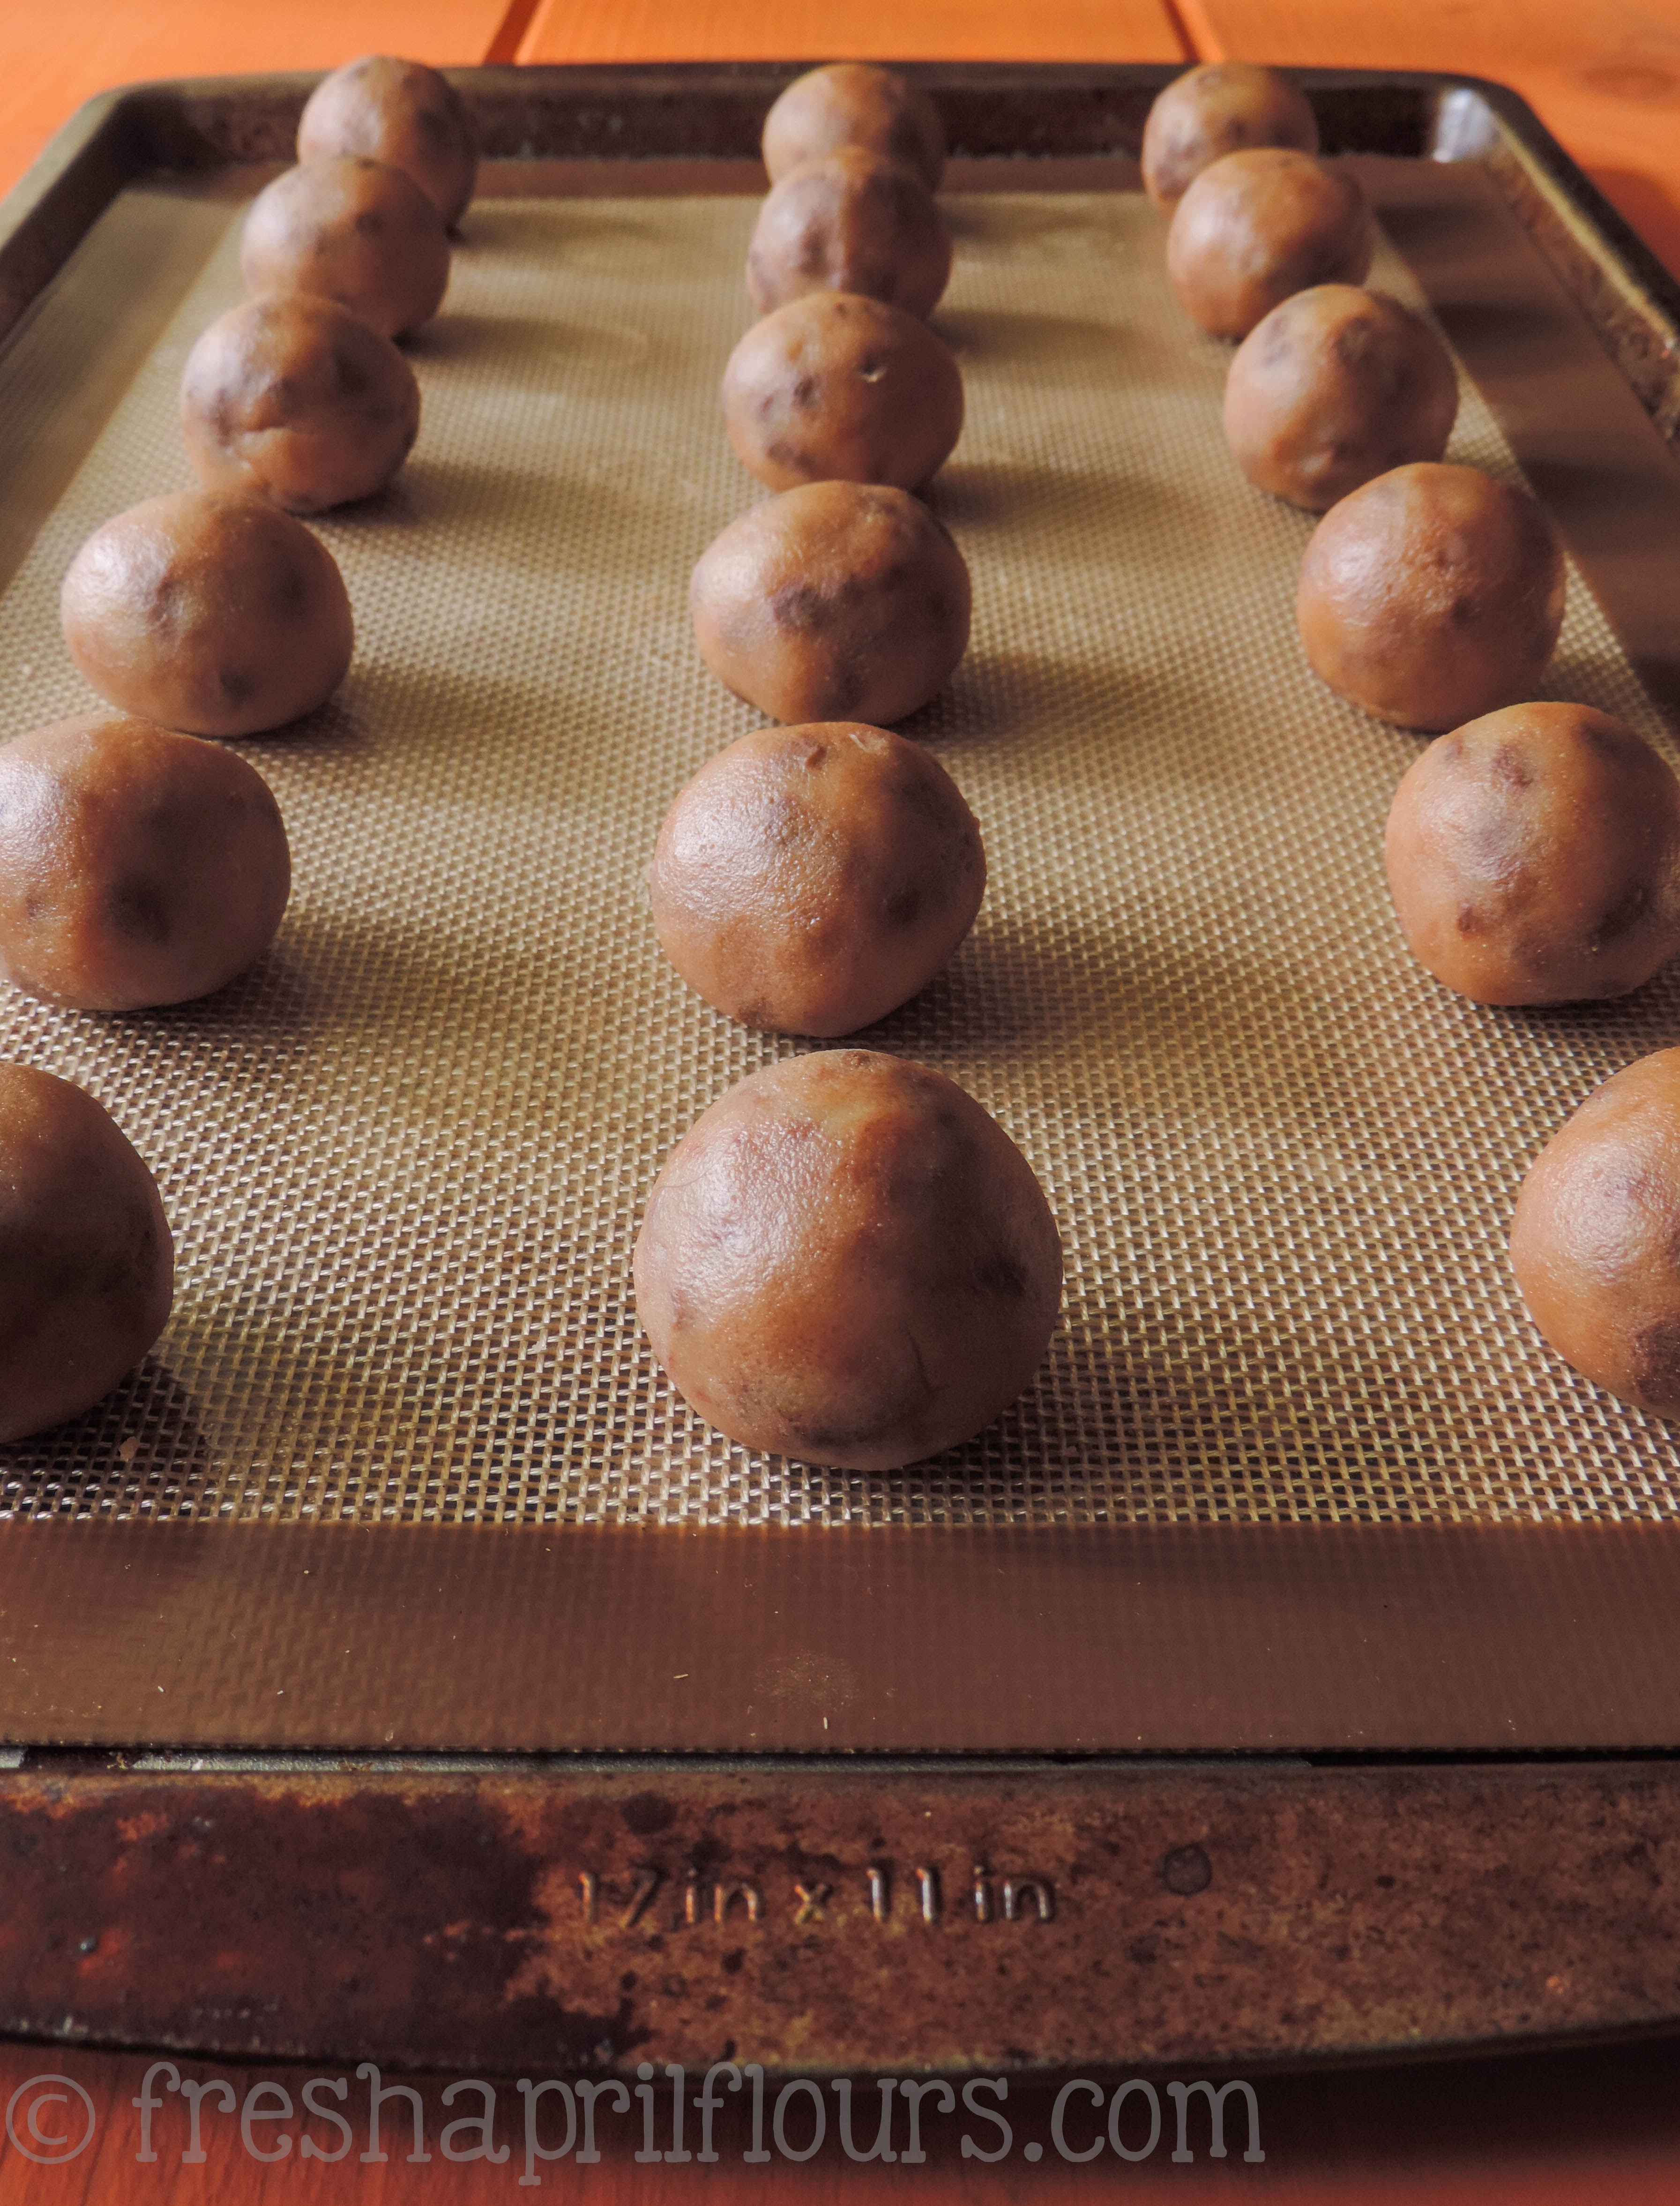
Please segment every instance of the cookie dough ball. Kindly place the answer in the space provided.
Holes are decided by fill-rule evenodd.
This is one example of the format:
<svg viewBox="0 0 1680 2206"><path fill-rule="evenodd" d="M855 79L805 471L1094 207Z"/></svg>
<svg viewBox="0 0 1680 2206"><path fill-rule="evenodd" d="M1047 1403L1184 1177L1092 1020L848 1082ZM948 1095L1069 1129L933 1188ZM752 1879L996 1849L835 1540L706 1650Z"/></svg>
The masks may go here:
<svg viewBox="0 0 1680 2206"><path fill-rule="evenodd" d="M813 69L790 83L771 106L763 128L762 147L765 165L772 184L795 167L846 148L855 148L909 170L931 193L938 188L945 159L945 134L937 108L925 92L896 72L869 63L846 63Z"/></svg>
<svg viewBox="0 0 1680 2206"><path fill-rule="evenodd" d="M634 1259L637 1308L659 1362L689 1405L734 1441L769 1452L864 1472L894 1469L958 1444L983 1428L1020 1394L1042 1360L1060 1303L1063 1264L1056 1225L1031 1167L995 1121L955 1082L925 1067L870 1052L813 1053L751 1075L712 1105L671 1152L650 1198Z"/></svg>
<svg viewBox="0 0 1680 2206"><path fill-rule="evenodd" d="M1590 1094L1542 1151L1523 1181L1510 1237L1510 1261L1530 1315L1546 1342L1589 1380L1657 1417L1680 1417L1680 1048L1668 1048L1630 1064Z"/></svg>
<svg viewBox="0 0 1680 2206"><path fill-rule="evenodd" d="M1263 147L1225 155L1204 170L1187 188L1173 217L1167 247L1168 275L1180 302L1198 326L1210 335L1230 339L1244 337L1279 303L1298 291L1324 283L1360 284L1368 271L1374 247L1374 230L1365 192L1349 174L1291 148Z"/></svg>
<svg viewBox="0 0 1680 2206"><path fill-rule="evenodd" d="M890 724L929 701L947 679L966 649L970 617L970 582L962 555L941 523L908 492L884 486L825 481L788 491L754 509L717 537L694 569L689 600L700 649L707 664L733 692L773 718L792 724L845 719Z"/></svg>
<svg viewBox="0 0 1680 2206"><path fill-rule="evenodd" d="M932 311L949 280L952 253L950 235L935 202L912 174L867 152L849 148L790 170L773 188L761 206L748 257L747 282L754 304L761 314L814 290L837 290L877 298L922 318Z"/></svg>
<svg viewBox="0 0 1680 2206"><path fill-rule="evenodd" d="M1391 891L1409 943L1427 969L1473 1000L1496 1005L1546 1004L1617 997L1641 986L1680 949L1680 782L1649 745L1621 721L1588 707L1569 703L1523 703L1492 713L1438 739L1419 756L1399 784L1387 825L1386 856Z"/></svg>
<svg viewBox="0 0 1680 2206"><path fill-rule="evenodd" d="M965 399L960 369L949 349L920 319L876 299L820 290L791 301L757 324L737 344L723 379L723 405L730 440L742 464L774 490L827 479L891 485L911 490L930 480L958 440Z"/></svg>
<svg viewBox="0 0 1680 2206"><path fill-rule="evenodd" d="M1297 626L1312 668L1333 690L1378 717L1404 727L1432 731L1457 726L1532 694L1551 656L1564 619L1566 581L1562 550L1551 522L1531 498L1473 468L1424 462L1394 469L1343 498L1318 524L1302 561L1297 600Z"/></svg>
<svg viewBox="0 0 1680 2206"><path fill-rule="evenodd" d="M202 333L188 357L180 391L180 416L189 462L202 484L213 490L255 495L294 513L311 513L371 495L392 480L413 445L419 425L420 390L413 371L392 343L335 301L300 293L274 293L247 302L221 317Z"/></svg>
<svg viewBox="0 0 1680 2206"><path fill-rule="evenodd" d="M1315 155L1320 144L1316 121L1306 95L1278 72L1250 63L1226 62L1199 65L1174 80L1155 98L1146 123L1141 152L1143 182L1155 206L1170 213L1195 177L1215 161L1233 152L1263 146L1284 146Z"/></svg>
<svg viewBox="0 0 1680 2206"><path fill-rule="evenodd" d="M305 104L297 136L296 158L301 164L343 155L360 156L400 170L409 176L432 201L447 227L454 227L471 200L477 179L478 157L475 134L463 100L443 75L422 63L376 54L349 63L325 77Z"/></svg>
<svg viewBox="0 0 1680 2206"><path fill-rule="evenodd" d="M288 901L291 868L286 832L272 792L252 765L222 746L135 719L88 717L59 722L0 746L0 973L32 995L85 1011L120 1011L177 1003L219 989L259 956L277 933Z"/></svg>
<svg viewBox="0 0 1680 2206"><path fill-rule="evenodd" d="M762 1030L829 1037L855 1032L898 1007L943 969L968 932L985 891L986 862L978 825L950 775L916 744L878 728L842 723L760 730L740 738L707 764L679 796L660 830L648 881L659 943L683 977L713 1007Z"/></svg>
<svg viewBox="0 0 1680 2206"><path fill-rule="evenodd" d="M0 1064L0 1443L32 1435L91 1408L146 1355L167 1323L173 1298L173 1243L157 1189L147 1167L99 1103L76 1085L31 1066Z"/></svg>
<svg viewBox="0 0 1680 2206"><path fill-rule="evenodd" d="M354 640L351 609L340 574L330 553L301 522L258 498L192 490L147 501L115 517L83 542L66 574L61 593L62 622L70 656L93 689L120 710L188 733L223 736L247 736L281 726L319 706L336 689L349 667Z"/></svg>
<svg viewBox="0 0 1680 2206"><path fill-rule="evenodd" d="M1232 361L1224 394L1224 420L1228 444L1243 474L1257 486L1308 510L1323 511L1369 480L1408 462L1439 460L1456 420L1459 391L1451 360L1427 324L1394 300L1349 284L1323 284L1297 293L1272 310L1242 343Z"/></svg>
<svg viewBox="0 0 1680 2206"><path fill-rule="evenodd" d="M433 317L442 302L450 275L450 248L443 218L420 187L400 170L360 157L338 156L310 162L285 172L260 192L247 212L241 242L241 269L249 293L302 292L334 300L390 338L413 331Z"/></svg>

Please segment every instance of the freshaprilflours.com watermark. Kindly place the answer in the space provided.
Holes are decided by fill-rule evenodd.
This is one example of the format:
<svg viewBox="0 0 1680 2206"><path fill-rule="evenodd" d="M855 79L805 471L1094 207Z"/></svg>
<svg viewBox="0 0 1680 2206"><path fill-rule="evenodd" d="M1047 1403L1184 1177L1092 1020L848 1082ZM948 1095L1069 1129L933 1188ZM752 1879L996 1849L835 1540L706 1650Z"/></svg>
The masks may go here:
<svg viewBox="0 0 1680 2206"><path fill-rule="evenodd" d="M634 2137L637 2164L807 2162L827 2153L854 2161L915 2166L956 2144L964 2160L1087 2162L1111 2155L1125 2162L1228 2158L1227 2121L1247 2162L1262 2161L1258 2098L1248 2082L1128 2080L1111 2085L1078 2078L1031 2102L1031 2122L1012 2123L1007 2078L770 2078L757 2063L718 2062L693 2079L681 2066L640 2064L634 2084L621 2078L521 2078L510 2084L463 2078L437 2088L436 2107L415 2084L386 2079L371 2061L344 2075L258 2081L184 2076L172 2061L150 2065L132 2106L128 2139L137 2162L199 2165L239 2155L253 2161L487 2162L505 2166L521 2186L540 2186L545 2167L600 2162L604 2141L617 2155ZM98 2120L90 2095L70 2078L44 2073L17 2086L5 2109L9 2146L38 2166L78 2161L94 2141Z"/></svg>

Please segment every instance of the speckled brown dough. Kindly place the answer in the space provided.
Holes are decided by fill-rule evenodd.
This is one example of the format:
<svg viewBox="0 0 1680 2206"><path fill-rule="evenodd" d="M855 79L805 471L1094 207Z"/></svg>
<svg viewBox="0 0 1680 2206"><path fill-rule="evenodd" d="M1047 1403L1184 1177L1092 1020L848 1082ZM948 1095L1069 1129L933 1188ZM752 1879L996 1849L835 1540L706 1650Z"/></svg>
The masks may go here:
<svg viewBox="0 0 1680 2206"><path fill-rule="evenodd" d="M966 649L970 615L970 581L961 554L943 526L908 492L883 486L825 481L786 492L750 510L714 540L694 570L689 594L697 640L706 662L736 694L784 724L854 719L878 726L894 723L930 700L947 679Z"/></svg>
<svg viewBox="0 0 1680 2206"><path fill-rule="evenodd" d="M1417 462L1382 475L1338 502L1318 525L1303 557L1297 598L1297 626L1311 665L1331 689L1382 719L1424 731L1451 728L1532 695L1554 649L1564 611L1566 575L1561 547L1550 522L1532 498L1473 468Z"/></svg>
<svg viewBox="0 0 1680 2206"><path fill-rule="evenodd" d="M423 63L373 54L346 63L324 78L305 104L297 136L296 156L300 164L339 155L360 156L403 170L426 194L447 226L456 225L473 196L479 166L475 135L464 101L444 76Z"/></svg>
<svg viewBox="0 0 1680 2206"><path fill-rule="evenodd" d="M0 973L31 994L84 1011L121 1011L187 1001L219 988L255 959L272 939L285 910L291 873L286 832L271 791L253 766L221 745L136 720L90 717L62 721L0 746Z"/></svg>
<svg viewBox="0 0 1680 2206"><path fill-rule="evenodd" d="M1224 395L1224 420L1228 444L1243 473L1259 487L1309 510L1323 511L1362 484L1404 463L1440 459L1455 422L1459 398L1456 372L1444 347L1425 321L1391 298L1350 285L1327 284L1301 291L1272 309L1242 342L1231 362Z"/></svg>
<svg viewBox="0 0 1680 2206"><path fill-rule="evenodd" d="M219 318L202 333L188 357L181 386L180 415L188 459L201 483L209 488L258 496L292 513L312 513L371 495L391 480L411 449L420 424L420 390L413 371L390 341L336 302L301 294L273 293L247 302Z"/></svg>
<svg viewBox="0 0 1680 2206"><path fill-rule="evenodd" d="M1146 123L1141 151L1144 188L1156 206L1171 212L1196 176L1226 153L1258 146L1288 146L1312 155L1319 151L1320 137L1315 118L1304 93L1275 70L1239 61L1202 64L1175 80L1153 102Z"/></svg>
<svg viewBox="0 0 1680 2206"><path fill-rule="evenodd" d="M403 171L366 158L343 156L315 160L286 172L260 192L247 212L241 242L241 269L248 292L301 292L335 300L389 338L413 331L435 315L443 301L450 275L450 247L443 219L423 190Z"/></svg>
<svg viewBox="0 0 1680 2206"><path fill-rule="evenodd" d="M927 94L904 76L873 64L845 62L811 70L787 86L768 111L762 134L763 159L772 184L802 163L852 146L909 169L930 192L938 189L944 165L945 135L938 111Z"/></svg>
<svg viewBox="0 0 1680 2206"><path fill-rule="evenodd" d="M332 557L301 522L257 498L194 490L147 501L109 521L82 544L66 574L60 598L63 629L72 659L95 689L118 709L188 733L224 736L247 735L281 726L323 703L343 678L352 655L354 629L348 597Z"/></svg>
<svg viewBox="0 0 1680 2206"><path fill-rule="evenodd" d="M1390 886L1408 943L1427 969L1449 987L1480 1002L1499 1005L1547 1004L1617 997L1641 986L1680 949L1680 781L1641 736L1611 716L1572 703L1522 703L1492 713L1441 736L1420 754L1398 786L1385 842Z"/></svg>
<svg viewBox="0 0 1680 2206"><path fill-rule="evenodd" d="M1368 271L1375 244L1374 227L1364 192L1351 174L1291 148L1264 147L1226 155L1203 170L1185 192L1173 217L1167 245L1168 275L1182 306L1200 329L1215 337L1243 338L1278 305L1296 292L1326 283L1361 284Z"/></svg>
<svg viewBox="0 0 1680 2206"><path fill-rule="evenodd" d="M157 1188L145 1164L97 1100L69 1082L22 1064L0 1064L0 1443L36 1434L91 1408L148 1352L168 1321L173 1297L173 1244Z"/></svg>
<svg viewBox="0 0 1680 2206"><path fill-rule="evenodd" d="M777 491L828 479L914 488L929 481L956 444L962 425L965 397L960 370L949 349L920 319L874 299L826 291L810 293L768 315L743 337L728 363L721 396L732 449L753 474Z"/></svg>
<svg viewBox="0 0 1680 2206"><path fill-rule="evenodd" d="M889 1470L959 1444L987 1426L1028 1385L1043 1357L1060 1304L1063 1266L1056 1225L1031 1167L995 1121L956 1083L926 1067L865 1051L808 1054L749 1076L711 1106L671 1152L650 1198L634 1258L637 1310L659 1361L682 1398L706 1421L746 1447L858 1471Z"/></svg>
<svg viewBox="0 0 1680 2206"><path fill-rule="evenodd" d="M877 298L920 317L932 313L949 280L952 253L950 236L938 206L913 175L861 151L847 149L791 170L776 184L763 202L748 251L746 281L754 306L762 314L816 289L843 291Z"/></svg>
<svg viewBox="0 0 1680 2206"><path fill-rule="evenodd" d="M1522 1183L1511 1231L1510 1259L1531 1316L1547 1343L1587 1379L1659 1418L1680 1417L1680 1048L1668 1048L1627 1066L1590 1094L1542 1151Z"/></svg>
<svg viewBox="0 0 1680 2206"><path fill-rule="evenodd" d="M841 723L759 730L740 738L708 763L680 794L660 830L649 875L650 900L660 944L682 976L712 1006L760 1029L825 1037L852 1034L904 1003L943 969L970 928L985 890L986 864L979 827L953 780L932 757L909 741L878 728Z"/></svg>

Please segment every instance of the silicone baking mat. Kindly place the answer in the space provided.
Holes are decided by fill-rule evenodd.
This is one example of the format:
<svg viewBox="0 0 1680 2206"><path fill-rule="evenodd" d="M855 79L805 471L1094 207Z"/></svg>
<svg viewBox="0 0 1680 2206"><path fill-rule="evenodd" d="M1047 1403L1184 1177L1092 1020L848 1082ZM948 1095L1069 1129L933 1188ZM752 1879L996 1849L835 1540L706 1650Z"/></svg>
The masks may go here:
<svg viewBox="0 0 1680 2206"><path fill-rule="evenodd" d="M1292 629L1296 568L1313 522L1242 481L1218 426L1226 350L1192 333L1165 284L1159 219L1135 192L954 198L956 271L935 323L962 363L968 420L932 498L972 567L971 651L944 695L906 724L953 772L984 828L991 881L978 925L944 977L858 1041L937 1065L993 1111L1040 1172L1065 1239L1067 1303L1038 1383L967 1448L891 1476L855 1476L743 1452L690 1416L654 1365L629 1299L629 1253L648 1188L672 1142L732 1081L807 1044L752 1035L707 1010L661 959L644 905L643 872L662 814L690 772L756 719L698 661L685 609L688 572L711 538L760 494L724 442L716 385L749 314L740 274L754 206L747 198L486 200L471 212L442 319L412 347L425 397L417 452L390 493L319 522L356 607L358 655L341 697L292 731L241 746L276 788L293 840L296 888L277 947L246 978L204 1004L121 1018L0 1001L0 1050L82 1082L105 1103L156 1171L178 1241L179 1297L154 1358L84 1420L0 1452L3 1509L11 1517L702 1524L1141 1524L1671 1517L1680 1468L1672 1434L1582 1382L1537 1342L1506 1271L1504 1236L1528 1160L1598 1080L1680 1033L1680 975L1614 1005L1536 1014L1485 1010L1451 997L1409 958L1386 901L1379 844L1389 798L1418 742L1337 701L1304 668ZM235 207L139 192L106 218L198 236L204 265L161 325L0 601L4 734L91 705L57 635L57 582L82 535L120 507L188 483L173 414L181 361L199 330L239 296ZM1547 693L1588 700L1668 738L1580 575ZM63 442L55 363L100 299L83 270L0 364L0 404ZM1511 450L1469 383L1450 456L1514 475ZM1412 298L1412 277L1385 247L1373 280Z"/></svg>

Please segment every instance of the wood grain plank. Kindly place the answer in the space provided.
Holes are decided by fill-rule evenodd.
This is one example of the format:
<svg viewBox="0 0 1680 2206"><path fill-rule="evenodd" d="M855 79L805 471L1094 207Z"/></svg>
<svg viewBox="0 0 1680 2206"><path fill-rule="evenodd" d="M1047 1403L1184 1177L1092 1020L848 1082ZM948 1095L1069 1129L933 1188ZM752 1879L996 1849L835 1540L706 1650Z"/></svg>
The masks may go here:
<svg viewBox="0 0 1680 2206"><path fill-rule="evenodd" d="M1172 62L1185 57L1186 48L1171 9L1159 0L1051 0L1029 9L1013 0L857 0L837 10L828 0L695 0L679 9L665 0L542 0L519 53L524 62L884 58Z"/></svg>
<svg viewBox="0 0 1680 2206"><path fill-rule="evenodd" d="M1458 71L1510 84L1520 93L1671 269L1680 273L1680 9L1641 0L1525 0L1518 9L1507 0L1406 0L1406 4L1348 6L1347 0L1179 0L1180 19L1202 58L1244 57L1285 65Z"/></svg>
<svg viewBox="0 0 1680 2206"><path fill-rule="evenodd" d="M331 67L370 50L396 51L438 64L471 64L484 58L503 21L508 0L289 0L273 7L231 7L223 0L148 0L146 5L113 7L109 0L60 0L52 7L16 4L0 11L0 192L11 188L57 129L85 100L112 86L154 78Z"/></svg>
<svg viewBox="0 0 1680 2206"><path fill-rule="evenodd" d="M264 2167L242 2151L238 2115L222 2113L214 2092L205 2099L202 2164L183 2163L189 2137L184 2108L158 2078L151 2163L140 2162L139 2096L149 2059L38 2044L0 2044L0 2101L26 2137L28 2079L57 2073L86 2091L97 2124L89 2148L62 2166L33 2166L0 2135L0 2195L9 2206L480 2206L530 2195L587 2198L595 2206L847 2206L912 2197L921 2206L1097 2206L1123 2193L1129 2206L1226 2206L1241 2198L1285 2206L1673 2206L1680 2164L1680 2120L1671 2082L1680 2042L1648 2043L1336 2073L1256 2078L1266 2161L1242 2160L1240 2123L1223 2162L1212 2160L1198 2131L1193 2163L1173 2165L1171 2102L1165 2138L1148 2161L1123 2167L1107 2148L1083 2167L1063 2162L1048 2144L1038 2162L1025 2161L1024 2141L1049 2139L1056 2087L1011 2090L1007 2106L1016 2140L1010 2158L993 2166L961 2156L959 2126L928 2113L922 2165L849 2164L833 2143L807 2163L745 2164L751 2133L738 2108L727 2106L716 2131L717 2165L637 2164L639 2110L623 2121L602 2108L599 2162L575 2173L571 2160L539 2169L542 2187L525 2191L520 2126L497 2130L510 2150L505 2161L449 2162L440 2152L443 2124L482 2104L474 2093L443 2106L444 2078L405 2078L421 2096L429 2161L411 2162L408 2130L383 2134L384 2163L364 2163L366 2087L349 2073L344 2106L358 2126L343 2161L301 2161L301 2120L281 2120L259 2138L294 2137L292 2153ZM277 2083L297 2107L310 2071L179 2060L176 2072L196 2084L225 2078L241 2101L259 2082ZM1076 2149L1098 2134L1094 2108L1082 2095L1069 2105L1065 2135ZM329 2150L341 2141L321 2122L307 2129ZM510 2084L500 2081L497 2108L521 2104ZM42 2128L61 2117L47 2106Z"/></svg>

